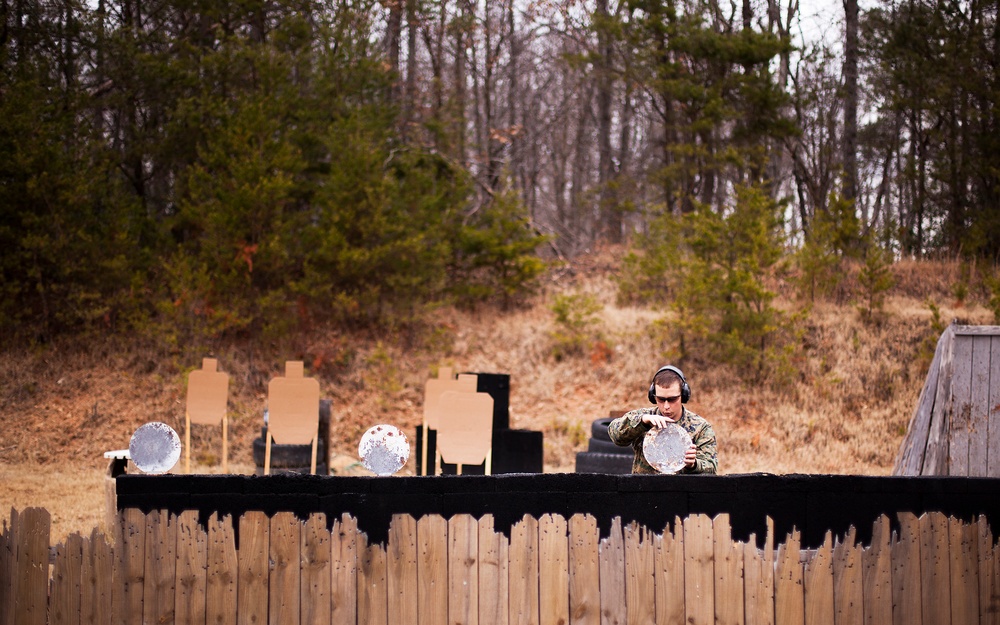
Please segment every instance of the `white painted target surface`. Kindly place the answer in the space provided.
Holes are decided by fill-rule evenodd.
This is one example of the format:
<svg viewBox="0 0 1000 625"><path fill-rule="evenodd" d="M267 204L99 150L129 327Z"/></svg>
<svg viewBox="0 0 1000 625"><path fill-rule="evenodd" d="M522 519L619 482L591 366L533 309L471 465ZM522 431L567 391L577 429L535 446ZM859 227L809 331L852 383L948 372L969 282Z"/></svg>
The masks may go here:
<svg viewBox="0 0 1000 625"><path fill-rule="evenodd" d="M392 475L405 465L410 454L409 444L405 436L399 429L391 425L381 424L372 427L363 435L359 447L359 455L364 466L378 476Z"/></svg>
<svg viewBox="0 0 1000 625"><path fill-rule="evenodd" d="M176 463L181 456L181 443L178 435L170 426L161 422L150 422L139 427L131 437L129 445L129 454L132 461L140 470L146 473L157 474L167 473Z"/></svg>
<svg viewBox="0 0 1000 625"><path fill-rule="evenodd" d="M693 443L689 434L679 424L671 423L663 428L655 428L646 433L643 442L643 452L648 462L661 473L668 474L675 474L685 467L684 455Z"/></svg>

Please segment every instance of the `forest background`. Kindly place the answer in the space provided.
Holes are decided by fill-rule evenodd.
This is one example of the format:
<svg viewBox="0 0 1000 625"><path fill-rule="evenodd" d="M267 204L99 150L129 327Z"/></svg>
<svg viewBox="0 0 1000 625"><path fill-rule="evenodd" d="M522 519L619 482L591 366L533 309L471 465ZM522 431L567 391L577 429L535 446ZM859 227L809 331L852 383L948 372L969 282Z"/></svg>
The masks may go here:
<svg viewBox="0 0 1000 625"><path fill-rule="evenodd" d="M326 393L352 408L336 417L345 455L371 419L395 412L407 426L418 422L421 383L441 364L510 372L526 399L513 423L546 431L547 468L572 471L572 451L584 449L588 421L632 402L650 370L668 359L698 373L707 412L723 412L731 470L886 472L903 432L937 335L950 319L993 324L1000 315L1000 27L996 4L918 0L875 2L864 10L846 0L825 39L806 39L798 0L573 2L166 0L9 0L0 7L0 324L4 472L21 463L46 466L70 455L88 463L152 416L175 424L185 375L210 353L238 380L234 454L245 454L258 426L266 383L286 359L303 359ZM578 415L570 412L572 386L592 388ZM5 481L29 481L27 473L6 474Z"/></svg>

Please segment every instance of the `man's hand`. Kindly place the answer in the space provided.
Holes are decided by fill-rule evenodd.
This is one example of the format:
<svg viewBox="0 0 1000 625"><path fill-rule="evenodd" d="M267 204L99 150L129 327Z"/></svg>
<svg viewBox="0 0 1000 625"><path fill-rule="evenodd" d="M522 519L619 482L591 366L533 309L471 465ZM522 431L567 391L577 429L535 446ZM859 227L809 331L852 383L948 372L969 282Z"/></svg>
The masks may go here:
<svg viewBox="0 0 1000 625"><path fill-rule="evenodd" d="M647 414L642 416L642 423L646 424L658 429L662 429L671 423L675 423L675 421L671 420L664 416L659 414Z"/></svg>
<svg viewBox="0 0 1000 625"><path fill-rule="evenodd" d="M697 448L693 443L685 452L685 464L688 468L695 466L696 460L696 454Z"/></svg>

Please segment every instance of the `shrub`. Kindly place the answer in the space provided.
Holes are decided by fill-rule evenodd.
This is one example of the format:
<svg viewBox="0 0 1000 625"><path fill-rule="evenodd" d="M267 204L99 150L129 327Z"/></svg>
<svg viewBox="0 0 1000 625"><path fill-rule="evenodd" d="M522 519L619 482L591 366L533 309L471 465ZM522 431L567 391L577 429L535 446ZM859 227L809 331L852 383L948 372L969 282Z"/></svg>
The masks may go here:
<svg viewBox="0 0 1000 625"><path fill-rule="evenodd" d="M859 272L858 281L862 288L863 304L859 308L863 319L870 322L877 319L882 311L886 292L896 283L891 270L891 257L888 251L875 244L871 244L865 249L864 262Z"/></svg>
<svg viewBox="0 0 1000 625"><path fill-rule="evenodd" d="M599 338L599 334L595 328L598 322L598 313L604 308L591 294L576 294L556 296L551 308L555 316L556 327L550 333L552 356L558 361L570 356L579 356L588 351L590 344Z"/></svg>

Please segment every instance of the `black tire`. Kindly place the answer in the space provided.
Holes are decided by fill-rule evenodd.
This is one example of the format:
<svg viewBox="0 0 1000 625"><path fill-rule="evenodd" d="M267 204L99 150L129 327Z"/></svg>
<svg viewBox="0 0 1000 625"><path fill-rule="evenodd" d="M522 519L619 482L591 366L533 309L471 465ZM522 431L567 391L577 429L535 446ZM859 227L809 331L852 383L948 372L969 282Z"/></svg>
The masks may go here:
<svg viewBox="0 0 1000 625"><path fill-rule="evenodd" d="M634 456L634 451L631 445L623 446L619 446L612 442L598 439L591 438L588 443L588 452L599 453L624 454L631 457Z"/></svg>
<svg viewBox="0 0 1000 625"><path fill-rule="evenodd" d="M576 456L576 473L627 474L631 473L633 458L622 454L612 454L585 452L578 452Z"/></svg>
<svg viewBox="0 0 1000 625"><path fill-rule="evenodd" d="M271 468L296 468L305 467L307 471L311 463L311 445L283 444L272 443L270 464ZM263 467L265 459L265 442L263 438L256 438L253 442L253 459L257 467ZM325 443L320 439L317 445L317 454L316 458L317 466L325 464L326 456Z"/></svg>
<svg viewBox="0 0 1000 625"><path fill-rule="evenodd" d="M610 436L608 431L608 427L613 419L609 417L594 420L592 424L592 428L591 438L593 439L611 442Z"/></svg>

